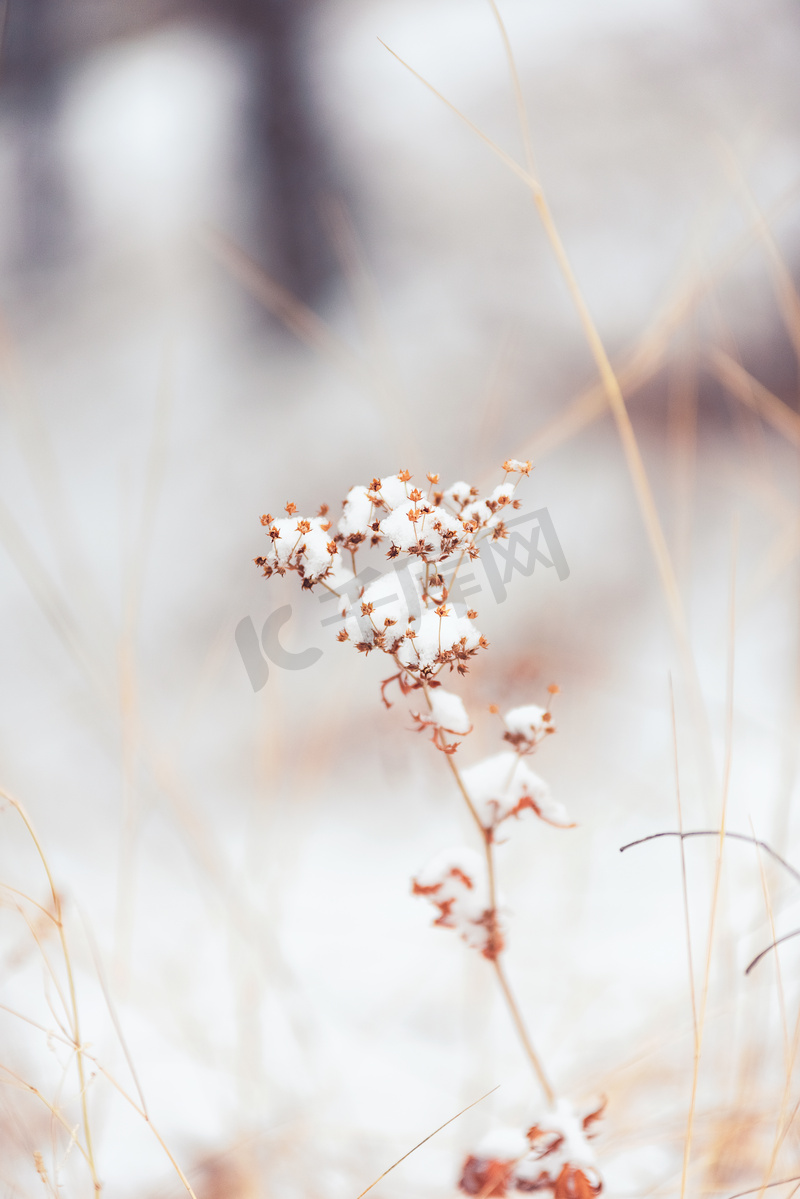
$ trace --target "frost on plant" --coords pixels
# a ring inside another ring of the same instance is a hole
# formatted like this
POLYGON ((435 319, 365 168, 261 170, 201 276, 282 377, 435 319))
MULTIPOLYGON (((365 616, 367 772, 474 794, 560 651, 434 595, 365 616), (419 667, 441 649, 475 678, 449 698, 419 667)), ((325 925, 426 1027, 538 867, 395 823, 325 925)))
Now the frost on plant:
MULTIPOLYGON (((506 514, 521 505, 515 494, 520 480, 531 472, 531 462, 505 461, 502 481, 486 495, 464 481, 439 489, 439 475, 427 474, 427 488, 415 487, 408 471, 349 489, 336 525, 325 504, 315 517, 299 517, 294 503, 287 503, 284 518, 261 517, 269 541, 265 553, 254 560, 266 576, 296 572, 304 589, 319 588, 337 599, 341 626, 337 637, 365 655, 377 650, 392 660, 392 672, 380 686, 383 703, 393 706, 386 692, 419 696, 410 717, 440 751, 474 823, 479 849, 461 846, 438 853, 412 880, 412 893, 428 900, 436 910, 435 925, 454 931, 490 963, 524 1051, 549 1107, 525 1133, 512 1129, 494 1133, 466 1159, 459 1183, 463 1192, 486 1197, 526 1191, 549 1191, 555 1199, 592 1199, 603 1187, 588 1140, 601 1108, 579 1118, 566 1100, 557 1097, 517 1005, 504 965, 507 936, 497 883, 496 849, 520 818, 530 815, 561 830, 573 827, 565 808, 528 762, 555 730, 551 709, 532 703, 510 709, 503 715, 500 751, 463 769, 457 763, 458 752, 474 725, 460 695, 443 686, 440 676, 465 675, 473 658, 489 645, 475 624, 479 614, 466 603, 459 574, 462 564, 478 558, 481 542, 507 539, 506 514), (369 550, 382 554, 383 572, 362 560, 369 550)), ((548 688, 550 701, 559 689, 554 684, 548 688)))
POLYGON ((509 1195, 515 1192, 551 1191, 555 1199, 591 1199, 601 1193, 602 1185, 593 1148, 589 1142, 602 1115, 604 1104, 597 1105, 580 1117, 568 1101, 559 1099, 553 1110, 543 1115, 526 1133, 514 1128, 498 1128, 483 1138, 464 1164, 459 1186, 466 1194, 487 1197, 509 1195))
POLYGON ((469 847, 459 847, 441 852, 432 859, 413 881, 413 894, 427 897, 440 912, 434 924, 444 927, 455 929, 466 943, 480 950, 484 957, 494 961, 504 947, 497 906, 493 906, 489 888, 485 861, 479 853, 469 847))
POLYGON ((261 518, 269 537, 268 549, 256 561, 266 575, 296 571, 307 590, 319 585, 343 600, 342 614, 345 622, 338 639, 352 641, 358 650, 367 654, 376 648, 392 656, 400 670, 397 679, 403 690, 413 680, 432 680, 445 665, 464 673, 471 658, 487 644, 474 623, 478 614, 461 601, 458 571, 463 561, 478 557, 480 540, 506 538, 505 513, 520 506, 515 494, 518 479, 530 472, 530 463, 510 460, 504 464, 504 481, 483 498, 477 488, 461 483, 439 491, 437 475, 429 474, 427 491, 412 486, 408 471, 351 488, 345 499, 342 513, 335 530, 326 505, 312 518, 297 517, 295 503, 285 505, 286 517, 274 518, 268 513, 261 518), (366 547, 381 547, 394 568, 380 576, 373 568, 357 578, 357 554, 366 547))
POLYGON ((462 777, 486 831, 493 835, 499 826, 511 817, 518 817, 529 810, 546 822, 561 827, 573 827, 562 804, 552 798, 549 786, 523 761, 520 752, 504 751, 463 770, 462 777))

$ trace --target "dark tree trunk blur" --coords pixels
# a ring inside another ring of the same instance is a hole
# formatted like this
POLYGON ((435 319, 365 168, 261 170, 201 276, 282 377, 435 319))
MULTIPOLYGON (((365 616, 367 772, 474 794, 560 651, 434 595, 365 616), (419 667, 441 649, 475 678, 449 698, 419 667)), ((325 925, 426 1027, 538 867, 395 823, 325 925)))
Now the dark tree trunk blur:
POLYGON ((71 221, 67 183, 59 158, 56 131, 62 84, 70 58, 81 56, 107 40, 141 33, 173 18, 195 19, 231 30, 243 43, 250 72, 245 137, 247 151, 246 178, 249 186, 248 249, 288 288, 310 304, 322 299, 337 270, 321 217, 320 200, 335 187, 331 153, 320 134, 307 67, 309 32, 316 0, 128 0, 124 6, 108 0, 7 0, 0 72, 0 93, 17 129, 18 257, 27 268, 53 266, 70 244, 71 221))
POLYGON ((334 260, 321 215, 321 202, 333 186, 333 168, 313 111, 313 92, 306 68, 308 29, 316 0, 235 0, 235 15, 254 51, 248 144, 251 150, 255 206, 254 235, 270 248, 266 257, 280 281, 309 303, 323 295, 335 272, 334 260))

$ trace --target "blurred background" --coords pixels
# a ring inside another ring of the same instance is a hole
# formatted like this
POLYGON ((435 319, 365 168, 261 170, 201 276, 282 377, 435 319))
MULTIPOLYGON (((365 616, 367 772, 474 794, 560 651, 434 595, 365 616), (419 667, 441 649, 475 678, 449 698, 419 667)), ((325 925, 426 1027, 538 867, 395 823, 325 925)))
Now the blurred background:
MULTIPOLYGON (((381 40, 518 163, 525 158, 504 47, 492 10, 483 0, 6 0, 0 57, 0 587, 0 785, 27 807, 52 866, 74 959, 84 1041, 137 1103, 137 1086, 110 1015, 111 1000, 154 1125, 202 1198, 355 1196, 404 1151, 493 1085, 501 1088, 391 1173, 374 1195, 453 1196, 462 1158, 497 1121, 529 1127, 539 1102, 483 963, 410 897, 410 877, 437 850, 471 836, 442 760, 379 700, 380 664, 336 643, 315 596, 257 574, 262 512, 337 506, 351 485, 406 469, 493 487, 508 456, 535 460, 524 503, 549 509, 571 571, 515 578, 505 604, 480 596, 480 626, 492 645, 462 686, 477 730, 459 752, 467 762, 501 747, 487 706, 544 701, 548 683, 559 682, 558 730, 535 763, 580 826, 569 832, 521 823, 500 856, 511 915, 509 967, 541 1052, 564 1094, 611 1097, 602 1158, 610 1195, 679 1194, 694 1045, 678 849, 668 842, 617 853, 631 839, 678 825, 668 679, 674 680, 685 827, 718 828, 726 777, 729 825, 792 857, 800 692, 798 449, 800 16, 793 0, 499 0, 529 113, 538 172, 582 290, 622 382, 679 587, 684 616, 666 602, 623 452, 579 322, 525 185, 381 40), (233 634, 291 603, 285 645, 324 651, 307 671, 276 667, 257 692, 233 634)), ((777 867, 760 866, 749 846, 729 851, 719 898, 690 1181, 695 1193, 723 1195, 759 1183, 771 1161, 778 1110, 791 1107, 798 943, 744 978, 746 962, 798 920, 797 884, 777 867)), ((4 1196, 90 1193, 88 1174, 65 1129, 81 1121, 74 1060, 54 1030, 64 969, 48 920, 10 887, 47 906, 47 879, 13 808, 2 810, 0 1181, 4 1196)), ((105 1195, 168 1196, 186 1193, 151 1128, 95 1069, 87 1097, 105 1195)), ((702 989, 714 875, 714 846, 686 848, 697 989, 702 989)), ((773 1159, 778 1178, 800 1173, 792 1130, 773 1159)))

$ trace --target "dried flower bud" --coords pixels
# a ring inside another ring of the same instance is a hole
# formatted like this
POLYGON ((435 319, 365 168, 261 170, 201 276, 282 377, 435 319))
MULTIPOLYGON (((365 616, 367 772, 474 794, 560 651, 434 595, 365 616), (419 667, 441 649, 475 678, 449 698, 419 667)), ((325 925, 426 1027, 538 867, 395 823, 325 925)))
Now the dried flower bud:
POLYGON ((431 860, 413 882, 413 894, 427 897, 440 912, 434 925, 455 929, 464 940, 490 960, 494 960, 502 951, 504 943, 497 912, 491 906, 485 862, 477 852, 464 846, 442 852, 431 860))
POLYGON ((595 1154, 588 1140, 589 1130, 601 1116, 605 1107, 605 1101, 582 1117, 578 1116, 568 1100, 557 1100, 556 1109, 546 1113, 529 1129, 527 1135, 531 1152, 516 1166, 515 1177, 517 1190, 525 1192, 546 1188, 554 1190, 554 1199, 592 1199, 604 1189, 602 1179, 597 1169, 595 1154))
POLYGON ((530 1151, 527 1139, 517 1128, 499 1128, 484 1136, 474 1154, 467 1157, 458 1186, 467 1194, 486 1196, 506 1196, 513 1190, 515 1165, 530 1151))
POLYGON ((546 735, 555 731, 550 714, 544 709, 536 705, 525 705, 511 710, 504 715, 505 728, 504 739, 514 746, 517 752, 521 754, 532 753, 546 735))

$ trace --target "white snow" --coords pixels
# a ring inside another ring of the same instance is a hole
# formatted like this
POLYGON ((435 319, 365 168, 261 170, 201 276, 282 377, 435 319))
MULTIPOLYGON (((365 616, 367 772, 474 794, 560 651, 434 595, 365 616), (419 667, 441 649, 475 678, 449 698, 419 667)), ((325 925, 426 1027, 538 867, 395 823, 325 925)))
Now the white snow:
POLYGON ((408 666, 417 663, 423 667, 432 665, 440 652, 449 651, 463 642, 463 648, 467 650, 478 647, 480 634, 470 619, 454 612, 452 605, 448 605, 448 615, 440 617, 434 611, 426 610, 415 627, 416 633, 414 638, 403 643, 399 655, 401 661, 408 666))
POLYGON ((344 502, 343 511, 338 523, 337 530, 345 536, 349 536, 359 533, 366 534, 369 530, 369 525, 373 517, 373 504, 369 497, 367 488, 362 485, 356 485, 349 490, 344 502))
POLYGON ((492 1160, 502 1162, 510 1162, 524 1157, 529 1153, 530 1147, 527 1137, 520 1129, 509 1126, 500 1126, 490 1131, 479 1141, 475 1151, 475 1156, 487 1160, 492 1160))
POLYGON ((484 918, 491 907, 485 861, 477 851, 464 846, 443 850, 427 863, 414 880, 414 889, 417 894, 423 894, 441 911, 436 923, 443 927, 452 928, 472 947, 483 950, 488 946, 489 930, 484 918))
POLYGON ((443 499, 460 507, 462 505, 469 501, 473 490, 472 485, 463 481, 458 481, 452 485, 443 492, 443 499))
POLYGON ((273 538, 267 534, 267 546, 263 556, 272 565, 286 566, 291 562, 303 563, 307 577, 316 578, 325 573, 338 555, 338 548, 332 554, 329 548, 332 541, 332 530, 323 528, 328 522, 319 517, 307 518, 293 516, 274 520, 271 527, 278 530, 279 537, 273 538), (301 521, 311 527, 305 531, 300 528, 301 521))
POLYGON ((332 530, 322 528, 329 523, 319 518, 310 518, 311 529, 302 535, 301 543, 307 574, 314 577, 324 574, 330 566, 332 561, 339 556, 337 547, 331 554, 332 536, 332 530))
POLYGON ((387 628, 387 644, 391 646, 397 643, 407 631, 414 593, 418 585, 412 571, 405 571, 402 579, 396 570, 390 570, 366 588, 362 598, 353 602, 346 618, 345 628, 351 640, 357 643, 374 637, 375 625, 380 630, 384 629, 386 620, 397 622, 387 628), (361 603, 370 603, 375 606, 371 617, 361 615, 361 603))
POLYGON ((570 823, 565 809, 561 803, 553 799, 548 785, 530 769, 525 761, 512 751, 500 752, 462 771, 462 778, 485 828, 493 828, 514 813, 520 803, 526 808, 532 804, 536 814, 549 823, 568 828, 570 823))
POLYGON ((434 722, 447 732, 464 735, 470 732, 472 725, 461 698, 457 695, 446 690, 442 687, 431 688, 430 694, 431 704, 431 714, 434 722))
POLYGON ((535 1126, 540 1134, 532 1139, 532 1151, 516 1169, 515 1174, 520 1179, 536 1179, 544 1172, 554 1181, 566 1164, 589 1173, 590 1180, 594 1181, 597 1161, 596 1156, 583 1128, 583 1119, 577 1115, 571 1103, 563 1098, 556 1101, 555 1111, 549 1111, 536 1119, 535 1126), (558 1138, 564 1138, 557 1148, 550 1149, 558 1138))
POLYGON ((405 500, 393 509, 381 522, 380 529, 382 534, 390 540, 393 545, 402 550, 408 550, 412 545, 416 545, 426 530, 426 523, 425 505, 415 503, 409 500, 405 500), (412 515, 420 512, 419 516, 412 515))
POLYGON ((503 718, 509 732, 521 735, 529 740, 533 740, 535 735, 543 732, 545 728, 544 718, 547 713, 546 709, 534 704, 530 704, 514 708, 505 713, 503 718))
POLYGON ((507 506, 513 499, 515 484, 510 479, 503 484, 496 486, 491 493, 489 498, 498 503, 503 507, 507 506))
POLYGON ((408 489, 409 485, 401 480, 398 475, 394 475, 381 479, 378 494, 390 508, 394 508, 403 503, 408 499, 408 489))

